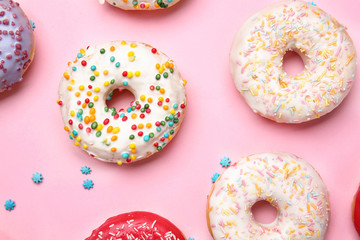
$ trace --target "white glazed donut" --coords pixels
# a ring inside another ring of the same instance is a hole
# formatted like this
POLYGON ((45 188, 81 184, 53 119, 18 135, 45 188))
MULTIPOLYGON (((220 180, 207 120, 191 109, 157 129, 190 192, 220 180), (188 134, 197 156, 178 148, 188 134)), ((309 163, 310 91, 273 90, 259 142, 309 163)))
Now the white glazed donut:
POLYGON ((354 45, 345 28, 332 17, 321 9, 311 4, 298 0, 289 0, 273 4, 257 13, 243 24, 235 38, 231 50, 230 63, 232 76, 236 86, 248 104, 254 111, 262 116, 281 123, 300 123, 317 118, 328 113, 338 106, 349 92, 356 74, 356 55, 354 45), (282 68, 283 57, 287 50, 292 50, 296 52, 302 57, 305 67, 303 71, 294 77, 287 75, 282 68))
POLYGON ((214 184, 208 198, 207 213, 209 231, 216 240, 226 239, 237 240, 254 239, 258 240, 283 239, 313 239, 320 240, 324 238, 329 222, 329 205, 327 189, 318 173, 305 161, 289 153, 264 153, 242 158, 224 171, 214 184), (278 209, 278 215, 275 221, 269 224, 261 224, 255 221, 250 208, 257 202, 265 200, 278 209))
MULTIPOLYGON (((116 7, 126 10, 151 10, 164 9, 172 6, 179 2, 181 0, 107 0, 105 1, 116 7)), ((105 0, 100 0, 100 2, 101 2, 105 0)))
POLYGON ((137 42, 115 41, 93 47, 89 47, 85 50, 81 49, 74 62, 69 62, 68 67, 60 83, 58 103, 61 107, 62 117, 65 124, 65 130, 69 132, 70 138, 74 140, 74 144, 85 150, 92 156, 101 160, 120 164, 134 162, 145 158, 160 150, 176 135, 185 113, 186 100, 185 87, 186 82, 181 76, 173 61, 165 55, 149 45, 137 42), (117 112, 115 108, 110 109, 106 104, 106 99, 114 89, 126 89, 134 93, 135 99, 130 108, 117 112))

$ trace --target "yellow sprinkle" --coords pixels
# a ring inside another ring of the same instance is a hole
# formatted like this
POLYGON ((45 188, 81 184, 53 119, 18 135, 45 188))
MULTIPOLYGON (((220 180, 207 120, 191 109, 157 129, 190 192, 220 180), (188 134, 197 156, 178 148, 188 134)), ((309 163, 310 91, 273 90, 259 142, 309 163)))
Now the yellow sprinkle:
POLYGON ((129 148, 132 149, 133 149, 137 146, 136 145, 135 143, 131 143, 130 145, 129 143, 129 148))
POLYGON ((146 126, 147 128, 151 128, 152 126, 152 124, 151 123, 147 123, 146 126))
POLYGON ((176 112, 173 108, 171 111, 170 109, 170 114, 174 115, 176 112))
POLYGON ((320 12, 316 10, 313 10, 311 11, 317 15, 320 15, 320 12))
POLYGON ((75 84, 75 80, 73 79, 69 82, 73 85, 75 84))
POLYGON ((117 161, 118 166, 119 165, 122 165, 124 163, 121 161, 117 161))
POLYGON ((98 101, 99 97, 96 95, 95 97, 94 95, 94 99, 93 97, 94 101, 98 101))
POLYGON ((135 71, 135 76, 138 77, 142 74, 141 73, 140 71, 135 71))
POLYGON ((139 125, 138 123, 138 128, 141 129, 145 126, 141 123, 139 125))
POLYGON ((97 131, 101 131, 103 129, 103 125, 101 124, 99 124, 96 129, 97 131))
POLYGON ((81 141, 81 137, 77 136, 76 139, 79 143, 81 141))
POLYGON ((348 59, 345 64, 346 66, 352 61, 353 57, 353 55, 349 55, 348 58, 348 59))
POLYGON ((134 112, 131 116, 132 119, 135 119, 137 116, 136 112, 135 114, 134 112))
POLYGON ((137 44, 136 43, 132 43, 129 45, 133 48, 136 48, 137 46, 137 44))
POLYGON ((85 54, 85 50, 82 48, 81 50, 80 48, 80 53, 84 55, 85 54))
POLYGON ((85 86, 84 88, 84 85, 80 85, 79 87, 79 91, 80 89, 81 91, 84 90, 85 86))
POLYGON ((115 127, 112 131, 115 135, 117 133, 121 130, 120 129, 119 127, 115 127))
POLYGON ((111 83, 109 81, 105 81, 104 84, 104 86, 107 86, 111 83))
POLYGON ((145 95, 141 95, 140 98, 141 101, 145 101, 146 100, 146 96, 145 95))
POLYGON ((187 83, 187 81, 185 80, 183 80, 183 85, 184 87, 187 83))
POLYGON ((129 56, 129 61, 132 62, 136 59, 134 58, 136 57, 132 56, 130 58, 129 56))
POLYGON ((97 76, 99 76, 99 72, 98 71, 94 71, 94 75, 97 76))
POLYGON ((131 156, 130 154, 130 159, 133 160, 137 159, 136 158, 136 155, 132 154, 131 156))
POLYGON ((99 92, 100 91, 100 87, 95 87, 94 90, 95 92, 99 92))
POLYGON ((83 148, 86 149, 87 149, 87 145, 85 144, 83 144, 83 148))
POLYGON ((134 72, 129 71, 127 75, 128 78, 132 78, 134 74, 132 73, 134 72))
POLYGON ((70 91, 73 89, 72 86, 68 86, 67 89, 70 91))
POLYGON ((128 55, 129 57, 134 56, 134 52, 133 51, 129 51, 131 52, 128 52, 128 55))
POLYGON ((74 144, 75 146, 79 146, 80 145, 79 142, 75 141, 74 144))
POLYGON ((71 110, 70 113, 70 114, 73 118, 75 114, 75 111, 71 110))
POLYGON ((164 99, 163 97, 159 97, 158 100, 162 102, 164 99))
POLYGON ((126 41, 122 41, 121 44, 122 45, 126 45, 126 41))
POLYGON ((160 74, 164 71, 164 68, 162 67, 160 68, 158 69, 160 70, 158 70, 160 74))

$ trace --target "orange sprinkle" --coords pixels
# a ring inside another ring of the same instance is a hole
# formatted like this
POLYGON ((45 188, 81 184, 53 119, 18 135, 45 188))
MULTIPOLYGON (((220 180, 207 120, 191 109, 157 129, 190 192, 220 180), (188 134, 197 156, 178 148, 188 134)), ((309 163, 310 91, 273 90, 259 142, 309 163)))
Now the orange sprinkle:
POLYGON ((113 51, 111 52, 115 51, 115 47, 113 46, 111 46, 110 49, 110 51, 113 51))
POLYGON ((91 115, 95 114, 96 112, 95 108, 91 108, 89 112, 91 115))
POLYGON ((116 152, 117 148, 116 150, 116 147, 112 147, 110 150, 112 151, 110 152, 116 152))
POLYGON ((160 64, 156 64, 156 69, 159 69, 160 68, 160 64))
POLYGON ((87 125, 90 121, 90 117, 89 116, 85 116, 84 121, 87 125))
POLYGON ((107 132, 109 133, 112 132, 113 128, 114 127, 110 126, 107 128, 107 132))
POLYGON ((87 96, 91 96, 92 94, 91 90, 90 92, 89 90, 87 93, 87 96))
POLYGON ((119 138, 116 136, 112 136, 111 139, 111 141, 115 141, 119 138))
POLYGON ((90 122, 94 122, 96 119, 95 115, 91 115, 90 118, 90 122))
POLYGON ((70 130, 68 126, 65 126, 64 129, 65 131, 69 131, 70 130))
POLYGON ((141 123, 139 125, 138 123, 138 128, 141 129, 145 126, 141 123))

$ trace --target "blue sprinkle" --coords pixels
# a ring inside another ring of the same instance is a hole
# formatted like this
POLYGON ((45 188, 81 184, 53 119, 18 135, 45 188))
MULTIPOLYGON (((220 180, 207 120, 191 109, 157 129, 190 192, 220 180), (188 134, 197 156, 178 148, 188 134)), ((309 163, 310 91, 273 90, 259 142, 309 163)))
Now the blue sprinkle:
POLYGON ((171 120, 175 117, 172 115, 170 115, 169 118, 171 120))
POLYGON ((73 138, 70 134, 69 136, 72 141, 73 139, 73 138))
POLYGON ((91 70, 94 71, 96 70, 96 66, 94 64, 92 67, 91 65, 91 70))
POLYGON ((129 154, 127 153, 123 153, 122 156, 125 160, 126 159, 129 157, 129 154))
POLYGON ((125 116, 125 114, 123 112, 120 116, 121 118, 125 116))
POLYGON ((114 62, 115 61, 115 57, 113 55, 110 59, 111 62, 114 62))
POLYGON ((115 65, 117 68, 120 67, 120 63, 118 61, 115 65))
POLYGON ((178 104, 174 104, 173 107, 175 109, 179 108, 178 107, 178 104))
POLYGON ((138 5, 138 2, 136 1, 131 2, 134 4, 132 5, 138 5))
POLYGON ((144 141, 147 141, 145 142, 149 141, 150 137, 147 135, 144 136, 144 141))
POLYGON ((167 134, 166 132, 164 135, 165 138, 168 138, 169 136, 168 132, 167 134))
POLYGON ((123 85, 126 86, 128 85, 128 82, 127 81, 123 81, 123 85))
POLYGON ((157 127, 156 130, 156 131, 160 132, 161 131, 161 127, 157 127))
POLYGON ((169 120, 168 124, 171 128, 174 124, 174 122, 170 121, 169 120))
POLYGON ((73 130, 72 132, 74 136, 77 136, 78 134, 76 130, 73 130))
POLYGON ((79 58, 79 59, 83 57, 84 56, 80 53, 78 53, 77 58, 79 58))
POLYGON ((78 69, 75 67, 73 67, 72 70, 75 71, 78 69))
POLYGON ((127 110, 127 111, 129 114, 132 110, 130 106, 127 110))
POLYGON ((36 26, 35 27, 35 22, 34 22, 30 20, 30 24, 32 28, 33 32, 35 30, 36 26))

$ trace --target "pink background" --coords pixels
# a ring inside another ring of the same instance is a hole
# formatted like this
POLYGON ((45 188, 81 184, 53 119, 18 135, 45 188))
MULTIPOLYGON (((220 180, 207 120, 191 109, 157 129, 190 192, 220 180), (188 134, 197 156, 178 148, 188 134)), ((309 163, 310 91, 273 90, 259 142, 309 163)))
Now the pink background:
MULTIPOLYGON (((99 5, 96 0, 63 0, 59 1, 37 0, 21 0, 21 7, 36 24, 36 48, 35 60, 26 74, 23 82, 15 86, 12 91, 0 94, 0 152, 1 156, 0 177, 0 239, 63 239, 83 239, 109 217, 128 211, 143 210, 155 212, 169 219, 179 227, 187 237, 193 237, 197 240, 211 239, 206 223, 206 200, 212 184, 211 177, 214 173, 223 171, 219 164, 220 158, 227 156, 236 161, 239 157, 255 153, 274 151, 286 151, 296 154, 311 163, 321 175, 330 192, 331 220, 326 240, 359 239, 351 221, 351 202, 360 181, 360 154, 359 149, 360 123, 360 85, 356 80, 351 92, 340 107, 327 116, 309 123, 298 125, 288 125, 278 124, 262 118, 253 113, 235 88, 229 70, 229 50, 236 31, 247 18, 275 0, 222 0, 184 0, 176 6, 166 10, 154 12, 126 12, 108 5, 99 5), (119 166, 94 160, 72 144, 63 128, 59 107, 56 103, 58 84, 68 61, 73 60, 81 47, 106 42, 112 40, 135 40, 149 43, 173 58, 187 82, 188 110, 180 131, 169 146, 148 161, 130 166, 119 166), (8 198, 15 200, 17 205, 14 211, 9 212, 2 206, 8 198), (44 182, 37 186, 31 179, 34 172, 41 172, 44 177, 44 182), (96 185, 90 190, 83 189, 82 184, 84 179, 92 179, 96 185), (80 168, 85 165, 91 167, 92 173, 86 176, 80 173, 80 168)), ((358 49, 360 40, 360 0, 316 0, 317 5, 330 13, 346 26, 358 49)))

